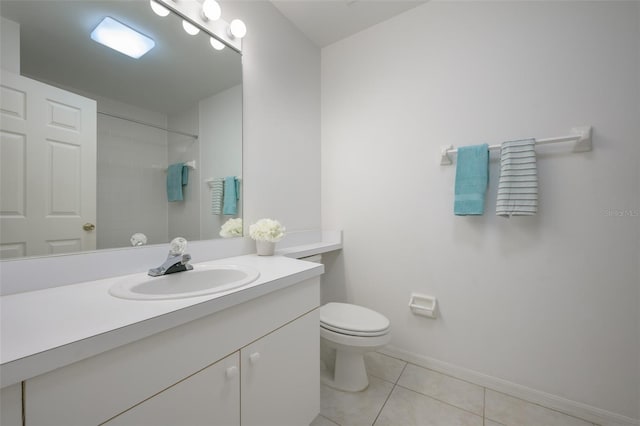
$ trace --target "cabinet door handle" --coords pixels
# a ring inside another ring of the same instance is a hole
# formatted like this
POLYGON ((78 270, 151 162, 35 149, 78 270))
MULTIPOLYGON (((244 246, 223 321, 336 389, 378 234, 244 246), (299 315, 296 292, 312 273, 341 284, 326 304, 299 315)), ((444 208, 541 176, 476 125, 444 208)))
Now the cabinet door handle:
POLYGON ((250 361, 252 364, 256 364, 259 360, 260 358, 260 354, 259 352, 255 352, 249 356, 250 361))
POLYGON ((226 369, 226 375, 227 379, 231 379, 235 377, 238 373, 238 368, 235 366, 233 366, 226 369))

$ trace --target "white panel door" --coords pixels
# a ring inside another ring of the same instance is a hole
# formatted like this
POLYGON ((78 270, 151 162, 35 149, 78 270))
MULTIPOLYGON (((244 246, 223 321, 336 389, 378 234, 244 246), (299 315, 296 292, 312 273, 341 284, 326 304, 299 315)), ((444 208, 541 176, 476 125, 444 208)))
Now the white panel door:
POLYGON ((0 76, 0 258, 55 254, 95 249, 95 230, 82 228, 84 224, 96 224, 96 151, 97 147, 96 104, 94 100, 3 70, 0 76))
POLYGON ((106 426, 240 426, 240 396, 239 353, 236 352, 165 390, 105 423, 106 426))
POLYGON ((319 413, 320 405, 320 387, 319 308, 280 328, 251 344, 241 350, 241 426, 297 426, 310 424, 319 413))

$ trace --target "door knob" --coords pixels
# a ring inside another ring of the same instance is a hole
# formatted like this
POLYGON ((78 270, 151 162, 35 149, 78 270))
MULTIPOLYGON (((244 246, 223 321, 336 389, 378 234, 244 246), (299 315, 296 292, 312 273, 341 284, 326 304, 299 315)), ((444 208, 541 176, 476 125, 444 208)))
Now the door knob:
POLYGON ((259 360, 260 358, 260 354, 259 352, 255 352, 249 356, 250 361, 252 364, 256 364, 259 360))
POLYGON ((87 231, 91 231, 95 230, 95 225, 91 223, 85 223, 83 226, 83 230, 87 231))

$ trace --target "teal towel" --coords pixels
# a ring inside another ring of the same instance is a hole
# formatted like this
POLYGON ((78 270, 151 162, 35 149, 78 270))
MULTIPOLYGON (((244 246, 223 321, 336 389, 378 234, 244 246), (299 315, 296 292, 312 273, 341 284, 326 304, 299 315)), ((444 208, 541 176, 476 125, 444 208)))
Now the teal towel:
POLYGON ((488 169, 489 153, 487 144, 463 147, 458 148, 455 186, 454 215, 480 215, 484 214, 485 197, 488 180, 488 169))
POLYGON ((183 186, 188 185, 188 175, 189 171, 188 167, 183 164, 185 163, 176 163, 169 166, 167 170, 167 183, 166 181, 167 197, 169 202, 182 201, 183 199, 183 186))
POLYGON ((224 178, 223 212, 224 215, 236 215, 238 211, 237 204, 239 197, 239 182, 235 176, 229 176, 224 178))

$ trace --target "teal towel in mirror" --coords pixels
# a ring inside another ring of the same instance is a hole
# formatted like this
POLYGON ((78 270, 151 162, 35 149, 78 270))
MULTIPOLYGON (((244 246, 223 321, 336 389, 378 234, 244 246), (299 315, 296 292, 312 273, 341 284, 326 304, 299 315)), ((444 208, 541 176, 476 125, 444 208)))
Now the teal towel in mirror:
POLYGON ((238 179, 234 176, 229 176, 224 178, 223 212, 224 215, 237 215, 238 210, 237 206, 237 202, 239 198, 239 183, 238 179))
POLYGON ((489 153, 487 144, 463 147, 458 148, 454 200, 454 215, 481 215, 484 213, 485 197, 488 181, 488 171, 489 153))
POLYGON ((183 199, 183 186, 188 185, 188 178, 189 168, 183 163, 176 163, 169 166, 167 170, 167 183, 166 181, 167 197, 169 202, 182 201, 183 199))

